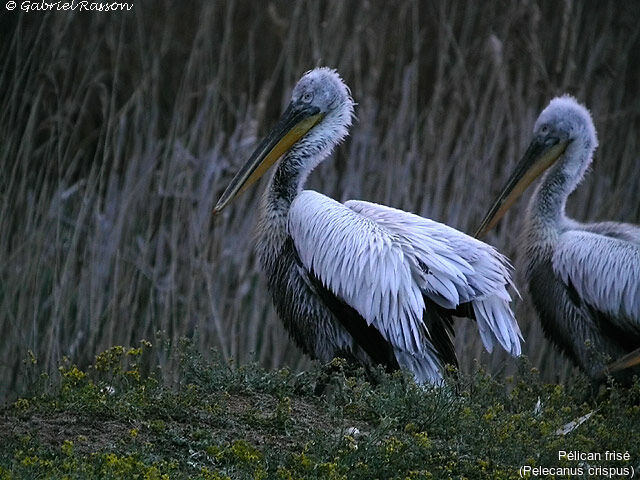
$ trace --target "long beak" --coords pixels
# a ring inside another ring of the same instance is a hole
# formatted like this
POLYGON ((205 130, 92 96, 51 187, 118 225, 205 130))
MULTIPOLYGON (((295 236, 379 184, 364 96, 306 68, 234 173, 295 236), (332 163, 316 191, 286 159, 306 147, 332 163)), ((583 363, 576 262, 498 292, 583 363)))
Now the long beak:
POLYGON ((267 136, 263 139, 249 159, 234 177, 218 201, 213 211, 214 215, 219 213, 230 201, 256 181, 285 153, 305 134, 322 119, 323 115, 317 107, 291 102, 276 125, 267 136))
POLYGON ((564 153, 569 141, 561 141, 556 137, 549 136, 543 137, 538 135, 530 144, 508 181, 482 221, 474 236, 480 238, 495 226, 506 212, 533 181, 556 161, 564 153))
POLYGON ((608 365, 605 370, 609 374, 629 368, 633 367, 640 364, 640 347, 639 349, 634 350, 608 365))

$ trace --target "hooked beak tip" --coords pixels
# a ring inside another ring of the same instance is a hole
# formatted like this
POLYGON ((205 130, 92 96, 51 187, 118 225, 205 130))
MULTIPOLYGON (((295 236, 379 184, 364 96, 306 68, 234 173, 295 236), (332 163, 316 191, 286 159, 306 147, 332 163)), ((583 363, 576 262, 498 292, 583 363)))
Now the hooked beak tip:
POLYGON ((221 206, 221 202, 218 202, 214 207, 212 210, 212 214, 214 217, 219 215, 221 213, 225 206, 223 203, 221 206))

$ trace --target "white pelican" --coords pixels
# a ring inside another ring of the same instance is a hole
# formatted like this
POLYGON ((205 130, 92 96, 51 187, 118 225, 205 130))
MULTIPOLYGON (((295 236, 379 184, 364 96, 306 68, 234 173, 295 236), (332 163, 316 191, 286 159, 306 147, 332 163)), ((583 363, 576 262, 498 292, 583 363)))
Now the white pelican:
POLYGON ((491 247, 445 225, 397 209, 362 201, 349 201, 343 204, 316 192, 302 189, 308 175, 346 135, 351 124, 354 104, 349 89, 334 69, 318 68, 306 73, 293 89, 291 101, 278 123, 232 180, 214 209, 216 214, 240 192, 256 180, 282 156, 265 193, 261 207, 257 249, 277 311, 293 340, 305 353, 323 362, 339 356, 368 367, 379 363, 389 370, 408 368, 419 383, 441 381, 443 364, 457 364, 451 337, 453 332, 452 315, 456 312, 476 318, 484 345, 490 352, 496 342, 513 355, 519 355, 521 335, 509 305, 510 267, 506 258, 491 247))
MULTIPOLYGON (((630 224, 607 222, 582 224, 565 216, 565 205, 568 197, 581 181, 592 160, 592 155, 598 144, 594 125, 588 110, 570 96, 562 96, 552 100, 539 116, 534 126, 534 137, 520 162, 480 226, 476 237, 491 229, 533 180, 546 170, 529 203, 524 220, 524 242, 528 287, 546 336, 594 380, 601 378, 608 358, 614 360, 624 357, 624 362, 615 364, 615 371, 635 365, 628 353, 640 346, 640 228, 630 224)), ((619 378, 628 380, 637 370, 629 369, 619 378)))

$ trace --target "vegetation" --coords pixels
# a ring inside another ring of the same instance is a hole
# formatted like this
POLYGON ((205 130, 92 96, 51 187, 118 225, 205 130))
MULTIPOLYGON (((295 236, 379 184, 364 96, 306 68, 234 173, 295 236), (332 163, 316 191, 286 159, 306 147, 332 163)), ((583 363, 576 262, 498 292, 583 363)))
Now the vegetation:
POLYGON ((97 356, 86 370, 66 362, 54 379, 45 376, 32 396, 18 399, 0 414, 0 479, 29 478, 92 479, 129 478, 152 479, 185 478, 214 479, 344 479, 519 478, 519 467, 583 468, 586 473, 572 478, 595 478, 586 474, 587 467, 640 468, 640 382, 625 390, 610 384, 595 401, 583 402, 589 386, 582 379, 571 387, 541 383, 537 370, 521 360, 516 378, 507 378, 505 386, 478 368, 472 375, 452 375, 443 388, 419 388, 407 375, 378 373, 378 385, 369 385, 360 370, 353 371, 338 361, 297 374, 287 369, 265 370, 256 365, 233 366, 214 354, 215 361, 205 361, 190 342, 159 347, 143 341, 138 348, 113 347, 97 356), (169 349, 177 358, 180 380, 171 388, 164 386, 158 373, 146 375, 139 367, 159 349, 169 349), (604 454, 613 450, 630 456, 629 461, 582 461, 557 458, 560 451, 604 454), (571 430, 567 424, 589 414, 588 420, 571 430))

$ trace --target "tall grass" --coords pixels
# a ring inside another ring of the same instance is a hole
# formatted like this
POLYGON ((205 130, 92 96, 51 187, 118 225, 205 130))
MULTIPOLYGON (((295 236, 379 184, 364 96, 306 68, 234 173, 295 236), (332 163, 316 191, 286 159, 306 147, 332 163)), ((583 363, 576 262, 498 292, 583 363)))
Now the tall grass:
MULTIPOLYGON (((176 2, 136 0, 133 12, 104 14, 23 12, 3 15, 0 84, 0 372, 1 397, 13 397, 24 385, 28 350, 50 370, 64 354, 82 365, 113 344, 133 344, 162 330, 170 341, 192 336, 203 353, 212 347, 241 364, 254 357, 266 366, 304 367, 308 362, 287 337, 271 305, 251 246, 257 200, 264 185, 249 190, 214 221, 210 214, 217 197, 288 100, 290 89, 302 72, 320 64, 336 67, 352 89, 358 119, 347 142, 310 177, 310 187, 342 200, 360 198, 410 210, 471 233, 527 143, 537 113, 556 94, 571 92, 592 109, 601 140, 591 176, 571 198, 570 213, 580 219, 610 219, 640 223, 640 12, 635 2, 468 2, 274 1, 176 2)), ((546 379, 564 381, 571 367, 546 343, 526 295, 514 304, 526 341, 524 349, 546 379)), ((476 357, 496 371, 513 367, 503 354, 483 355, 475 326, 461 321, 457 329, 457 346, 463 369, 469 370, 476 357)), ((487 239, 519 264, 518 243, 523 200, 487 239)), ((163 367, 169 360, 160 356, 153 360, 163 367)))

